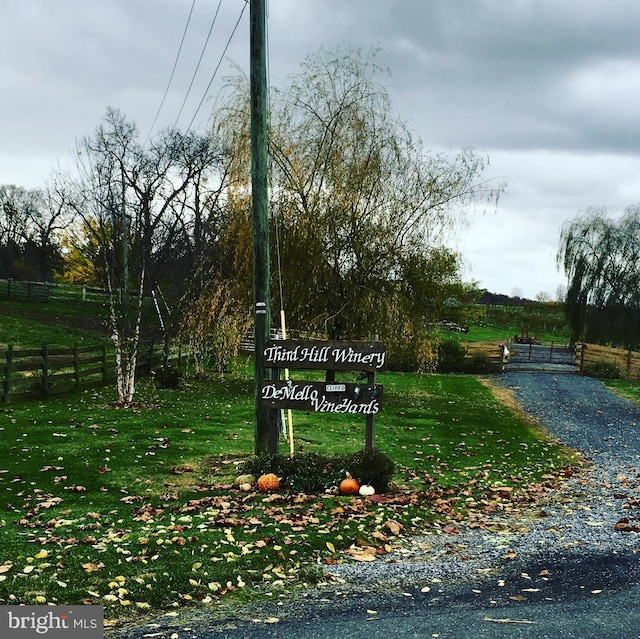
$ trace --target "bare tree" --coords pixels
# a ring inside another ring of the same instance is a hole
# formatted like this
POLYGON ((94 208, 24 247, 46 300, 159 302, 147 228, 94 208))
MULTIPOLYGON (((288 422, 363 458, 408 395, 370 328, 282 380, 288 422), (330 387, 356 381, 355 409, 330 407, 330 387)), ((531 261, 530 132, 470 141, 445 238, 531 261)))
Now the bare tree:
POLYGON ((170 273, 170 281, 177 282, 173 275, 181 266, 184 281, 191 266, 183 258, 191 242, 189 232, 193 230, 193 223, 186 220, 188 194, 196 192, 219 157, 211 140, 193 135, 185 137, 175 131, 164 131, 145 149, 138 143, 138 129, 117 110, 108 109, 104 120, 97 128, 94 135, 83 139, 78 148, 77 176, 69 180, 66 187, 68 205, 80 221, 80 238, 84 238, 84 248, 90 249, 91 260, 109 295, 110 326, 116 351, 118 399, 123 404, 131 403, 135 390, 135 377, 144 297, 170 273))
POLYGON ((56 235, 62 225, 61 217, 62 212, 58 207, 52 206, 48 196, 48 191, 31 190, 13 185, 0 185, 0 274, 4 276, 42 280, 50 280, 55 269, 59 264, 59 253, 56 235))

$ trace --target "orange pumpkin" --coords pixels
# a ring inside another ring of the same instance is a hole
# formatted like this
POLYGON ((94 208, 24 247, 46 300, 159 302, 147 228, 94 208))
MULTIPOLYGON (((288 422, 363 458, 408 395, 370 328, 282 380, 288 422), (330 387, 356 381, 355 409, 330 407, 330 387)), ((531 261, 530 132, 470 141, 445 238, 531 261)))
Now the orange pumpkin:
POLYGON ((260 492, 271 492, 279 489, 280 483, 278 478, 275 474, 271 473, 267 473, 259 477, 257 481, 257 485, 260 492))
POLYGON ((340 484, 339 488, 340 494, 347 495, 357 495, 359 490, 360 486, 359 482, 350 475, 350 473, 346 473, 346 477, 340 484))

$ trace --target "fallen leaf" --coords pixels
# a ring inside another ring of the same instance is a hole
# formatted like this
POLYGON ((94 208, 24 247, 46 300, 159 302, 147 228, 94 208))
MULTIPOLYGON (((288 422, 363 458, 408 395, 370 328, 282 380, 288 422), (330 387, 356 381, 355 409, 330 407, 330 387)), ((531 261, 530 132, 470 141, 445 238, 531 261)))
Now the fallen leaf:
POLYGON ((376 560, 377 553, 375 548, 371 547, 367 547, 365 548, 348 549, 344 551, 344 552, 352 557, 353 560, 360 562, 372 562, 376 560))
POLYGON ((531 620, 523 619, 500 618, 496 618, 484 617, 484 621, 496 623, 515 624, 535 624, 536 622, 531 620))
POLYGON ((92 562, 88 562, 82 565, 83 568, 87 573, 96 572, 105 566, 105 564, 101 562, 97 564, 92 562))
POLYGON ((388 529, 390 531, 392 535, 399 535, 401 531, 403 528, 403 526, 397 522, 392 520, 389 520, 385 522, 384 527, 388 529))

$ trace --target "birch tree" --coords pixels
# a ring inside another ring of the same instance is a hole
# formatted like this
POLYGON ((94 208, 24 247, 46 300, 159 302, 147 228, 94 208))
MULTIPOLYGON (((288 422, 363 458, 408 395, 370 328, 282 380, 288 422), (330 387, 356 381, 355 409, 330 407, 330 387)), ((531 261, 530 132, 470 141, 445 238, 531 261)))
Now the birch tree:
MULTIPOLYGON (((77 219, 80 250, 91 257, 95 269, 108 293, 110 326, 116 354, 117 389, 119 402, 126 405, 133 401, 144 298, 156 285, 170 274, 172 283, 180 280, 173 275, 182 270, 182 281, 187 280, 192 267, 187 253, 191 242, 192 221, 187 212, 186 203, 205 177, 205 173, 214 169, 219 153, 210 137, 184 136, 175 131, 165 131, 155 138, 147 149, 139 144, 137 127, 116 110, 108 109, 104 120, 96 129, 94 135, 83 139, 78 148, 77 174, 67 182, 68 202, 77 219)), ((175 297, 179 298, 182 291, 173 291, 175 297)))

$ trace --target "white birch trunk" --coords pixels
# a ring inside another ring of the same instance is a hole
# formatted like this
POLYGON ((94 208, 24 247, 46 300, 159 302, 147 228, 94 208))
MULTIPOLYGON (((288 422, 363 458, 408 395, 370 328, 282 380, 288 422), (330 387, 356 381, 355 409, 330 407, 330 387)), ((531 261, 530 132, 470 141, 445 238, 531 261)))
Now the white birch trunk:
MULTIPOLYGON (((114 344, 116 364, 116 381, 119 403, 126 406, 132 402, 135 393, 136 371, 141 323, 144 282, 144 271, 143 269, 137 298, 135 312, 135 321, 132 335, 123 334, 124 318, 118 316, 117 299, 109 281, 109 289, 110 316, 112 332, 112 340, 114 344)), ((122 303, 119 308, 124 313, 122 303)))

